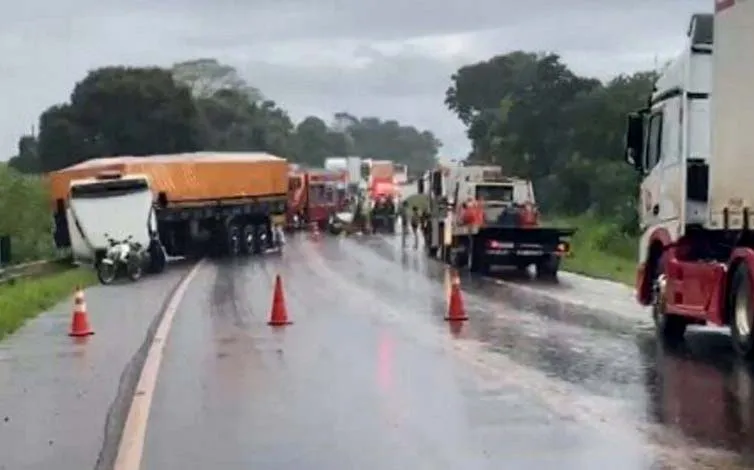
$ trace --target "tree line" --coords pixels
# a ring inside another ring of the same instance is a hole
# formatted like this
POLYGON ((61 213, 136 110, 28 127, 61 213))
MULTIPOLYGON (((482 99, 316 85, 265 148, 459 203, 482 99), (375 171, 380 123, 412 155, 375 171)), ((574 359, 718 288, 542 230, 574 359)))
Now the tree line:
MULTIPOLYGON (((28 174, 54 170, 100 155, 143 155, 203 150, 268 151, 305 164, 320 166, 327 156, 356 155, 398 161, 419 172, 435 165, 440 142, 432 133, 390 120, 336 113, 329 122, 312 115, 295 124, 286 111, 245 81, 235 69, 210 58, 178 63, 168 69, 155 67, 105 67, 92 71, 74 87, 68 103, 52 106, 40 115, 38 136, 23 136, 9 165, 28 174)), ((574 73, 557 54, 515 51, 462 67, 451 77, 444 103, 463 123, 472 146, 469 161, 501 164, 507 173, 532 178, 539 202, 545 212, 568 215, 589 213, 618 222, 628 231, 635 229, 636 174, 621 160, 626 113, 643 106, 658 74, 649 70, 618 76, 606 82, 574 73)))
POLYGON ((405 164, 414 171, 423 171, 435 165, 441 143, 430 131, 375 117, 358 117, 346 112, 336 113, 328 123, 318 116, 309 116, 296 124, 285 110, 240 76, 237 70, 214 59, 198 59, 175 64, 171 68, 110 66, 93 70, 74 86, 68 102, 48 107, 39 118, 38 135, 24 135, 19 140, 17 154, 10 159, 9 166, 25 173, 42 173, 60 169, 95 157, 126 155, 140 156, 208 150, 221 151, 266 151, 310 166, 322 166, 326 157, 356 155, 368 158, 386 159, 405 164))
POLYGON ((622 160, 624 129, 627 114, 645 105, 657 75, 654 71, 643 71, 628 75, 620 75, 605 83, 594 78, 580 76, 568 68, 557 54, 515 51, 462 67, 453 76, 445 97, 445 104, 464 124, 473 149, 467 159, 472 161, 500 164, 507 173, 532 178, 538 200, 545 212, 567 215, 591 214, 618 223, 626 233, 636 231, 637 174, 622 160))

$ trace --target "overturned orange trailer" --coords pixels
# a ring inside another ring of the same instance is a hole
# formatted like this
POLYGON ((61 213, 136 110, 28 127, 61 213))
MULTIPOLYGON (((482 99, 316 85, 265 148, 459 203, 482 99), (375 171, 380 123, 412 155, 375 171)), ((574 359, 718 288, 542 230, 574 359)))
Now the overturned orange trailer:
POLYGON ((273 228, 284 221, 287 199, 288 177, 288 164, 285 159, 266 153, 197 152, 193 153, 137 157, 129 156, 93 159, 52 173, 47 175, 55 221, 55 240, 58 247, 70 246, 67 210, 72 181, 80 184, 85 180, 94 187, 106 189, 115 185, 120 178, 139 176, 146 179, 154 196, 154 207, 160 241, 169 256, 186 256, 200 246, 212 245, 235 254, 242 252, 257 252, 264 249, 264 241, 274 239, 273 228))

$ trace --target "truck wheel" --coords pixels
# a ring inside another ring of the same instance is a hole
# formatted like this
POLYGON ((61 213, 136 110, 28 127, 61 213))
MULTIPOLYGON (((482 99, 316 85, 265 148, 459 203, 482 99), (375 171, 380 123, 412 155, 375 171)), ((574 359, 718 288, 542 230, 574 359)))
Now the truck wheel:
POLYGON ((752 331, 752 321, 754 317, 753 311, 754 307, 752 303, 752 294, 750 284, 750 275, 748 267, 746 263, 740 263, 736 269, 733 276, 731 290, 730 306, 731 331, 733 346, 737 354, 744 359, 751 360, 754 356, 754 334, 752 331))
POLYGON ((557 278, 557 274, 559 269, 560 262, 560 258, 554 255, 550 255, 542 258, 536 264, 536 274, 539 279, 554 280, 557 278))
POLYGON ((160 242, 156 240, 152 240, 148 248, 149 254, 149 272, 153 274, 157 274, 161 273, 165 270, 167 262, 167 256, 164 248, 160 242))
POLYGON ((227 228, 227 252, 229 256, 234 257, 238 256, 241 252, 241 246, 242 242, 241 237, 241 231, 237 224, 230 224, 227 228))
POLYGON ((674 346, 682 342, 688 323, 684 317, 667 313, 666 280, 663 267, 661 265, 657 270, 657 275, 653 283, 652 296, 652 314, 658 339, 669 346, 674 346))
POLYGON ((478 274, 487 274, 489 270, 489 264, 486 256, 483 250, 483 246, 479 241, 478 237, 477 239, 470 239, 467 248, 467 253, 470 258, 470 272, 478 274))
POLYGON ((520 263, 520 262, 515 264, 515 269, 518 274, 523 275, 528 275, 528 270, 529 264, 527 263, 520 263))
POLYGON ((241 231, 241 253, 245 255, 250 255, 253 251, 254 239, 255 237, 254 226, 249 224, 245 224, 241 231))
POLYGON ((256 226, 252 226, 251 228, 254 234, 252 238, 251 247, 251 254, 256 255, 262 254, 265 248, 262 243, 263 237, 266 231, 266 227, 263 225, 258 225, 256 226))

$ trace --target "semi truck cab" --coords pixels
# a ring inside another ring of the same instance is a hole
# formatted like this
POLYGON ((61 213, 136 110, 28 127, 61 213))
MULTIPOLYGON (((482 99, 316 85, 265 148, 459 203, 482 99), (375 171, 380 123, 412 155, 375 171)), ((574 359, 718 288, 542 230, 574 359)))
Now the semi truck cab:
POLYGON ((642 232, 638 248, 636 294, 639 304, 650 306, 658 337, 672 344, 681 341, 688 325, 707 325, 730 326, 734 348, 743 357, 754 358, 754 235, 751 228, 754 221, 754 186, 751 182, 754 166, 751 151, 754 146, 754 134, 749 127, 754 121, 754 65, 751 46, 754 42, 754 2, 739 0, 716 1, 714 13, 693 15, 687 32, 687 43, 680 55, 658 79, 645 107, 627 116, 625 159, 638 173, 641 181, 637 208, 642 232))
POLYGON ((126 175, 104 172, 96 177, 71 181, 66 216, 71 249, 75 260, 96 263, 108 247, 108 236, 116 240, 123 240, 130 236, 133 241, 148 249, 151 261, 151 270, 155 273, 164 269, 166 258, 164 251, 157 237, 158 229, 153 203, 153 193, 147 176, 138 174, 126 175))

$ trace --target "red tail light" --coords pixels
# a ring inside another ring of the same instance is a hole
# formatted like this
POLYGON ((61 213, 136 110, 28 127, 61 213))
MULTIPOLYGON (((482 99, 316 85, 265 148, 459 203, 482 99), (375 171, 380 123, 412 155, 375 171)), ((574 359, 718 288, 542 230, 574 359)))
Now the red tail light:
POLYGON ((499 242, 495 240, 487 240, 487 247, 491 249, 498 249, 502 247, 502 244, 499 242))

